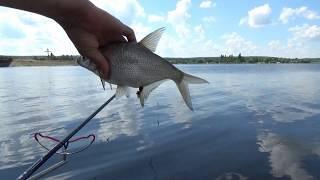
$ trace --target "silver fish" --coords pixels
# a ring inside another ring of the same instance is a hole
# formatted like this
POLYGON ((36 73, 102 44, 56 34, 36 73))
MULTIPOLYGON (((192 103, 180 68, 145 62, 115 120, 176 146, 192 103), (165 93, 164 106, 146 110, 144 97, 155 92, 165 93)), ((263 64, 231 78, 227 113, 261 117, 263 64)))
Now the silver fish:
MULTIPOLYGON (((138 43, 115 43, 110 45, 104 49, 102 49, 102 53, 110 60, 110 74, 109 79, 103 79, 108 83, 117 85, 116 98, 125 95, 129 96, 129 87, 139 88, 137 94, 141 104, 143 106, 150 93, 166 80, 171 80, 175 82, 187 106, 192 110, 193 110, 188 84, 196 84, 209 83, 205 80, 185 73, 178 69, 166 60, 154 53, 161 36, 165 28, 159 28, 145 37, 138 43)), ((79 65, 93 72, 98 76, 101 77, 96 67, 96 65, 86 58, 82 58, 77 61, 79 65)))

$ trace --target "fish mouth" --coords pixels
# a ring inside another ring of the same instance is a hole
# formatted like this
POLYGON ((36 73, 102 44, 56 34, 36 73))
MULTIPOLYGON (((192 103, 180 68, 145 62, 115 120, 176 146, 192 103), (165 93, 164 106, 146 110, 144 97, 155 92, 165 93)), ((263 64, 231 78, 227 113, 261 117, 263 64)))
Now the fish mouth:
POLYGON ((98 70, 95 64, 91 62, 88 58, 84 57, 79 58, 77 59, 77 63, 81 66, 95 73, 99 71, 98 70))
POLYGON ((89 69, 88 66, 89 68, 90 61, 86 58, 83 56, 81 57, 76 60, 77 64, 87 69, 89 69))

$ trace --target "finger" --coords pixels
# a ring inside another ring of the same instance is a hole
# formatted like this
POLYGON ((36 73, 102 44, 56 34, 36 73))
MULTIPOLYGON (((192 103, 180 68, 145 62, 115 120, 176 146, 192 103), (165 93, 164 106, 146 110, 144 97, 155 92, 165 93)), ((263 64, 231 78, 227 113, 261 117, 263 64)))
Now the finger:
POLYGON ((103 54, 106 59, 108 59, 108 57, 105 53, 107 52, 105 52, 109 45, 113 43, 126 43, 127 41, 122 35, 116 34, 118 35, 114 35, 111 37, 104 38, 103 40, 98 40, 100 41, 99 44, 100 44, 99 49, 102 54, 103 54))
POLYGON ((127 41, 121 34, 115 33, 116 34, 109 35, 103 38, 102 37, 100 41, 99 39, 100 43, 99 41, 100 44, 105 44, 104 46, 111 43, 120 42, 127 42, 127 41))
POLYGON ((123 35, 127 37, 128 42, 136 42, 136 39, 134 31, 129 27, 125 25, 124 24, 123 35))
POLYGON ((86 57, 92 61, 94 63, 95 63, 98 69, 102 74, 103 77, 102 78, 108 79, 110 70, 109 63, 109 62, 101 53, 98 49, 92 49, 84 52, 82 52, 82 55, 86 57))
POLYGON ((118 33, 106 33, 98 39, 100 46, 100 48, 102 48, 108 45, 109 44, 119 42, 127 42, 126 38, 124 38, 121 34, 121 33, 116 32, 118 33))
POLYGON ((127 40, 121 35, 120 34, 117 38, 117 42, 127 42, 127 40))

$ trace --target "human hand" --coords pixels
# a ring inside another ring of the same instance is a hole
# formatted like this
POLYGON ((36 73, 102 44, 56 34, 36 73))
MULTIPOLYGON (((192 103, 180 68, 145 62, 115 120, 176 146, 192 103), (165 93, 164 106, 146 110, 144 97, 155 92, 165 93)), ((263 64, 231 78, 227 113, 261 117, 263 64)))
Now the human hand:
POLYGON ((133 30, 105 11, 95 6, 87 0, 62 0, 61 3, 57 3, 57 9, 59 9, 58 13, 54 13, 52 18, 60 24, 63 28, 81 55, 86 57, 95 63, 99 70, 103 79, 108 79, 110 71, 109 61, 103 55, 100 51, 100 48, 108 46, 108 44, 115 42, 136 42, 135 34, 133 30), (124 35, 126 38, 125 40, 124 35))

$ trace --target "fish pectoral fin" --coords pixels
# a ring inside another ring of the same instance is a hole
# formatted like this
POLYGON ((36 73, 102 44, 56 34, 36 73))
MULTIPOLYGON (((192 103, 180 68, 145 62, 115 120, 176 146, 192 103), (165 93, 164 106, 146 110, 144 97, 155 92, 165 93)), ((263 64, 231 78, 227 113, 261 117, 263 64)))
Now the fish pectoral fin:
POLYGON ((159 41, 165 29, 163 26, 162 28, 160 28, 152 32, 142 39, 139 43, 140 44, 147 48, 153 52, 155 52, 159 41))
POLYGON ((116 92, 116 98, 119 98, 123 96, 124 95, 126 95, 128 98, 130 94, 130 90, 129 87, 125 86, 119 86, 118 84, 116 92))
POLYGON ((162 80, 155 82, 148 85, 142 88, 142 90, 139 94, 140 101, 142 108, 144 105, 144 103, 147 99, 152 91, 162 84, 162 83, 166 81, 167 80, 162 80))

